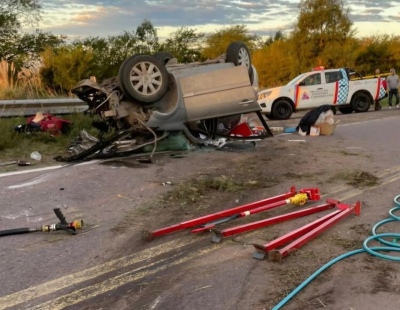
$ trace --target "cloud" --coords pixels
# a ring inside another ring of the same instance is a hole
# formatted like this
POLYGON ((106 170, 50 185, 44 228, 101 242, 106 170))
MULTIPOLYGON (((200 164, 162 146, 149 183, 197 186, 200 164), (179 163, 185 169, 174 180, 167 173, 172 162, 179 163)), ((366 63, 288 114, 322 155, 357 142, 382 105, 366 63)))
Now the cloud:
MULTIPOLYGON (((251 30, 260 35, 274 35, 278 30, 283 31, 292 29, 298 15, 300 0, 261 0, 255 1, 243 0, 110 0, 46 0, 41 3, 46 14, 41 25, 45 30, 74 37, 79 36, 83 37, 94 36, 106 37, 120 34, 124 31, 133 31, 146 19, 150 20, 157 29, 160 37, 167 35, 166 30, 175 29, 182 26, 198 29, 207 29, 212 30, 218 28, 232 25, 245 24, 251 30)), ((391 1, 379 0, 348 0, 347 3, 350 9, 350 19, 356 23, 362 22, 385 23, 398 20, 400 16, 400 0, 391 1)))

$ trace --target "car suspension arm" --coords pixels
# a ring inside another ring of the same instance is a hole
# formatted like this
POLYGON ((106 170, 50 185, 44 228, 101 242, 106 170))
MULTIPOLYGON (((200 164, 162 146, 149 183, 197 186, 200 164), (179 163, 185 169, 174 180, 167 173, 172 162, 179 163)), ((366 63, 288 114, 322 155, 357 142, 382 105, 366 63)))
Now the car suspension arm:
POLYGON ((70 156, 58 156, 54 158, 54 160, 62 162, 71 162, 80 160, 84 160, 87 157, 109 146, 117 140, 133 132, 133 131, 132 127, 131 129, 124 130, 114 134, 111 136, 103 140, 100 140, 93 145, 89 148, 78 154, 70 156))

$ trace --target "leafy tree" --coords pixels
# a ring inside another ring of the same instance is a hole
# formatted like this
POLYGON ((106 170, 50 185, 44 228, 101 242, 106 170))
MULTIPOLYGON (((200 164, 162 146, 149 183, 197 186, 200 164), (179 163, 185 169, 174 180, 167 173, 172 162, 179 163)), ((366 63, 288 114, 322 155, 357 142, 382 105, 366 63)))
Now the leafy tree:
POLYGON ((190 29, 186 27, 180 27, 177 31, 173 32, 160 46, 160 51, 165 51, 169 52, 177 58, 179 62, 186 63, 196 61, 200 59, 201 55, 200 47, 201 41, 204 36, 204 33, 196 33, 196 29, 190 29))
POLYGON ((159 44, 159 40, 157 35, 157 31, 153 25, 150 20, 145 19, 142 23, 142 24, 137 27, 136 32, 136 41, 137 53, 153 54, 157 49, 158 51, 159 44))
POLYGON ((32 24, 40 19, 41 8, 37 0, 2 0, 0 3, 0 59, 4 59, 9 62, 13 61, 16 55, 21 54, 21 46, 19 43, 22 37, 20 30, 23 23, 28 23, 32 24))
POLYGON ((131 32, 125 31, 120 35, 115 36, 111 36, 107 38, 95 37, 91 37, 81 40, 76 40, 71 44, 76 47, 80 47, 91 51, 95 56, 91 64, 91 75, 94 75, 100 81, 117 75, 120 66, 125 59, 136 54, 154 54, 159 48, 159 41, 156 30, 150 21, 146 19, 137 27, 136 31, 131 32))
POLYGON ((251 52, 255 49, 256 44, 259 40, 259 36, 249 33, 245 25, 235 25, 230 27, 224 28, 206 36, 202 53, 202 55, 205 59, 210 58, 214 58, 219 56, 225 53, 227 48, 229 44, 236 41, 240 41, 245 43, 251 52))
POLYGON ((302 0, 299 6, 300 10, 296 26, 292 34, 293 44, 299 59, 297 66, 297 71, 305 71, 316 65, 322 64, 326 66, 336 66, 337 60, 344 56, 344 50, 340 48, 348 43, 347 41, 353 37, 355 33, 352 29, 352 23, 349 17, 349 10, 344 7, 343 0, 302 0), (328 52, 335 49, 335 58, 328 52))
POLYGON ((32 24, 36 22, 40 19, 42 9, 39 3, 39 0, 2 0, 0 3, 0 26, 2 26, 2 21, 3 17, 8 17, 12 16, 17 20, 19 24, 23 23, 27 23, 32 24))
POLYGON ((52 48, 47 48, 43 54, 43 64, 40 72, 42 79, 47 86, 58 91, 67 92, 71 90, 75 86, 84 78, 89 78, 93 71, 93 63, 94 55, 92 51, 81 46, 62 46, 64 47, 52 48))
POLYGON ((292 65, 294 60, 290 52, 291 42, 284 40, 277 40, 268 45, 265 46, 261 49, 257 50, 253 53, 252 62, 257 69, 260 87, 263 88, 278 86, 286 83, 290 81, 292 77, 292 65))
POLYGON ((371 36, 360 39, 355 60, 355 65, 356 69, 367 74, 373 74, 376 68, 380 68, 382 73, 385 72, 389 72, 391 67, 397 67, 400 63, 399 49, 400 37, 385 35, 379 36, 371 36))
POLYGON ((265 41, 264 45, 270 46, 268 45, 270 45, 274 42, 279 40, 283 40, 284 38, 284 36, 282 32, 281 31, 277 31, 273 37, 271 36, 265 41))
POLYGON ((32 34, 25 34, 20 31, 23 24, 34 25, 40 19, 41 7, 38 0, 2 0, 0 4, 0 59, 6 60, 9 64, 13 63, 17 73, 22 66, 29 66, 38 59, 40 53, 48 46, 57 46, 63 43, 65 38, 56 36, 49 33, 42 32, 38 30, 32 34))
POLYGON ((132 55, 137 54, 138 49, 136 45, 137 40, 134 33, 125 31, 121 35, 113 36, 107 38, 91 37, 81 40, 77 40, 73 42, 73 46, 80 46, 83 48, 91 50, 95 56, 93 60, 92 69, 92 75, 96 76, 99 81, 112 77, 117 75, 120 66, 125 59, 132 55))

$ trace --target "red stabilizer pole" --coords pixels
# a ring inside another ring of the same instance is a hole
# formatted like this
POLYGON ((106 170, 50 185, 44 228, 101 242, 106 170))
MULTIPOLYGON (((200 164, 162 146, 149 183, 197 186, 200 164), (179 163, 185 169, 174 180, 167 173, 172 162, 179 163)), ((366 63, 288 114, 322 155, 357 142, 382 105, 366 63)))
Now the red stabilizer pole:
MULTIPOLYGON (((296 239, 311 231, 327 220, 341 212, 341 210, 337 210, 333 212, 304 226, 298 229, 284 235, 264 245, 263 248, 264 251, 270 251, 282 246, 286 244, 291 241, 296 239)), ((259 245, 256 249, 260 249, 259 245)))
POLYGON ((322 205, 321 205, 285 214, 270 218, 255 222, 249 223, 244 225, 233 227, 220 231, 219 232, 215 231, 219 236, 226 237, 257 229, 259 228, 268 226, 283 222, 297 218, 305 216, 319 212, 333 208, 336 205, 332 203, 327 203, 322 205))
MULTIPOLYGON (((218 224, 232 220, 238 218, 247 216, 261 212, 265 211, 281 206, 291 203, 287 200, 294 197, 294 196, 284 200, 272 203, 259 207, 247 210, 236 215, 231 217, 232 218, 225 217, 225 221, 209 223, 206 224, 202 227, 192 230, 192 233, 197 233, 212 229, 218 224)), ((312 201, 316 201, 320 199, 319 188, 312 188, 310 189, 303 189, 298 192, 300 193, 307 194, 307 200, 312 201)))
MULTIPOLYGON (((323 223, 296 240, 290 244, 285 247, 281 249, 268 252, 268 258, 269 260, 281 262, 283 258, 290 254, 292 252, 302 247, 306 243, 311 240, 338 222, 352 213, 359 215, 360 207, 360 203, 355 204, 357 205, 350 206, 346 209, 335 211, 338 213, 334 216, 325 220, 323 223)), ((343 204, 340 205, 343 207, 343 204)))
POLYGON ((280 195, 258 201, 233 208, 201 217, 187 221, 174 225, 150 232, 146 239, 150 239, 173 232, 200 225, 219 219, 241 213, 242 212, 269 204, 275 203, 282 200, 285 200, 294 196, 297 194, 295 186, 291 186, 290 192, 280 195))

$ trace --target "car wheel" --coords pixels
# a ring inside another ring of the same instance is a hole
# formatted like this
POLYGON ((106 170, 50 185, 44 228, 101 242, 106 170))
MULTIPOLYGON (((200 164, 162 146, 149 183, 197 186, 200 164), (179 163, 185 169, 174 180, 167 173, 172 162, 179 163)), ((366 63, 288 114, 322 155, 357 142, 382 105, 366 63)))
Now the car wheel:
POLYGON ((226 52, 226 62, 231 62, 235 64, 235 66, 239 66, 241 65, 246 67, 248 71, 250 80, 251 78, 252 70, 250 53, 247 47, 244 43, 240 42, 234 42, 230 44, 229 45, 226 52))
POLYGON ((357 113, 362 112, 366 112, 369 110, 371 103, 372 103, 370 98, 367 94, 363 93, 359 93, 355 95, 352 100, 352 106, 355 112, 357 113))
POLYGON ((119 85, 121 90, 123 94, 127 95, 128 94, 126 88, 125 88, 123 83, 121 79, 122 75, 122 73, 126 65, 127 61, 133 57, 137 56, 139 55, 133 55, 135 56, 131 56, 131 57, 124 60, 119 69, 118 74, 119 85))
POLYGON ((163 65, 166 65, 170 59, 175 58, 171 53, 162 51, 160 52, 158 52, 154 54, 154 57, 160 60, 165 64, 163 65))
POLYGON ((164 95, 168 87, 168 72, 161 60, 149 55, 136 55, 127 59, 121 66, 119 72, 119 80, 123 90, 126 95, 143 103, 151 103, 156 101, 164 95))
POLYGON ((288 101, 284 100, 280 100, 275 103, 274 104, 272 108, 272 116, 277 120, 284 120, 289 119, 293 112, 293 110, 292 106, 288 101))

